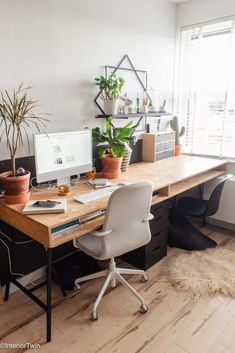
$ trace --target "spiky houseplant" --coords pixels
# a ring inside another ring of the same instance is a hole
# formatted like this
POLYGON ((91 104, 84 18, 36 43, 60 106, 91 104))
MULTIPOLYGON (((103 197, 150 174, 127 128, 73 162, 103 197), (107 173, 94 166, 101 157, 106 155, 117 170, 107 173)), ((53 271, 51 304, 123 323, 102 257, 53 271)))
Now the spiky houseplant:
POLYGON ((176 116, 175 115, 171 121, 170 120, 170 125, 173 131, 175 131, 175 154, 176 156, 180 155, 181 151, 180 137, 182 137, 185 133, 185 129, 184 125, 180 130, 179 125, 178 117, 176 116))
MULTIPOLYGON (((9 151, 12 164, 12 168, 11 172, 1 173, 0 178, 5 187, 6 176, 12 185, 15 177, 19 178, 23 175, 30 173, 24 171, 22 167, 17 176, 16 165, 16 157, 18 149, 20 146, 24 147, 25 142, 27 145, 28 151, 30 151, 29 135, 28 134, 33 126, 39 133, 42 127, 45 127, 45 123, 49 120, 42 117, 35 115, 33 111, 37 104, 37 102, 29 98, 30 87, 25 87, 21 83, 18 88, 11 93, 8 90, 0 91, 0 143, 6 142, 6 145, 9 151)), ((7 192, 5 189, 5 193, 7 196, 7 192)), ((9 194, 12 194, 11 190, 9 194)))

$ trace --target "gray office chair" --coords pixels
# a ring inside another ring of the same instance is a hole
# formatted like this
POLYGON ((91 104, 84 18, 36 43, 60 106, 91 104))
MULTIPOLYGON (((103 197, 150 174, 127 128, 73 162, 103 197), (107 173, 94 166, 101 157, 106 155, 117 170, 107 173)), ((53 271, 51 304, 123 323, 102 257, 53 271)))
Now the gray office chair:
POLYGON ((143 181, 125 186, 115 191, 111 196, 108 203, 104 223, 102 229, 80 237, 74 240, 74 246, 79 248, 87 254, 99 260, 105 260, 110 259, 109 268, 94 274, 82 277, 75 280, 75 287, 79 288, 79 283, 92 279, 102 277, 107 277, 95 302, 91 316, 92 321, 98 319, 97 308, 110 282, 112 287, 116 287, 116 279, 120 282, 141 302, 140 310, 141 314, 147 312, 148 308, 140 294, 122 277, 122 274, 137 274, 142 275, 142 281, 147 281, 148 278, 143 270, 118 268, 113 258, 128 252, 147 244, 151 240, 151 235, 148 221, 154 217, 150 213, 151 200, 153 188, 151 183, 143 181))

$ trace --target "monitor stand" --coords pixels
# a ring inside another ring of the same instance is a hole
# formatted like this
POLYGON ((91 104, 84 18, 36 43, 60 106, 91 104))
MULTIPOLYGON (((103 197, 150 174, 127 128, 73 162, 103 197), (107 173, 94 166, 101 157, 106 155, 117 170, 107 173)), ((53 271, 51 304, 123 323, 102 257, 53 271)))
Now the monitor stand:
POLYGON ((77 175, 76 179, 69 177, 71 176, 67 177, 59 177, 57 180, 57 186, 64 185, 72 186, 76 185, 76 184, 80 178, 80 175, 77 175))

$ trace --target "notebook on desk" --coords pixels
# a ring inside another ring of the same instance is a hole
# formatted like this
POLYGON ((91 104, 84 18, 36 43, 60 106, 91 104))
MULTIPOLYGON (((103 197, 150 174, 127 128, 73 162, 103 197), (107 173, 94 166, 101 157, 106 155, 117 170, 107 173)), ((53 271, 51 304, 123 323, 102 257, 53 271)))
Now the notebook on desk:
POLYGON ((49 200, 41 200, 39 201, 35 200, 31 200, 27 202, 23 210, 22 211, 23 214, 29 215, 38 214, 57 213, 62 213, 66 212, 66 199, 53 199, 48 201, 55 201, 55 205, 51 207, 46 207, 42 205, 43 206, 40 206, 34 205, 38 202, 46 202, 49 200))

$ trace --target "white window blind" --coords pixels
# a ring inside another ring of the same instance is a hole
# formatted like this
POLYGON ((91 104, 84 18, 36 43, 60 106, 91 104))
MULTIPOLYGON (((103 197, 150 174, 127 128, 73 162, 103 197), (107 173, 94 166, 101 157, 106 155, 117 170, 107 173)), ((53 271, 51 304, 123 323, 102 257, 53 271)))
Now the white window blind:
POLYGON ((223 157, 235 157, 235 38, 234 33, 235 23, 233 18, 215 23, 197 26, 187 29, 182 29, 180 35, 178 73, 178 77, 176 89, 176 113, 180 119, 181 125, 186 126, 186 134, 182 139, 183 151, 189 153, 211 155, 223 157))

